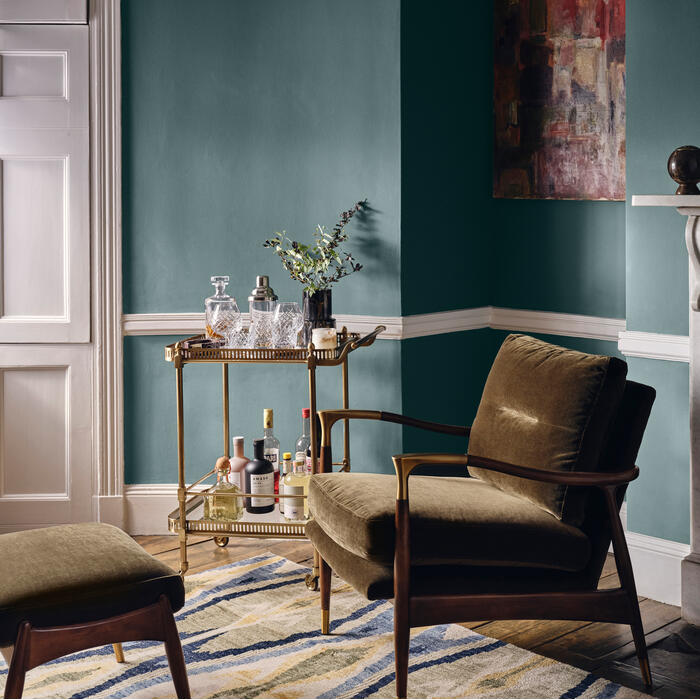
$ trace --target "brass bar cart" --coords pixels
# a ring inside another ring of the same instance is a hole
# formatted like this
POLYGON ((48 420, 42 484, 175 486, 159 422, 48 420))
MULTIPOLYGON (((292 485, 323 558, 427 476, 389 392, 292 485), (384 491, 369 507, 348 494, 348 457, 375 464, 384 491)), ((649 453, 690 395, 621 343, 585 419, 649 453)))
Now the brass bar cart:
MULTIPOLYGON (((222 521, 195 517, 195 512, 203 503, 203 482, 215 474, 214 468, 187 487, 185 480, 183 381, 184 365, 220 363, 222 367, 222 424, 224 456, 229 457, 230 434, 229 421, 229 386, 228 365, 241 363, 296 364, 306 365, 308 373, 310 411, 313 417, 317 412, 316 371, 318 367, 342 365, 342 401, 344 409, 349 407, 348 369, 348 356, 354 350, 372 345, 379 334, 386 328, 380 325, 367 335, 349 333, 345 327, 337 333, 337 345, 335 349, 319 350, 311 344, 306 348, 285 349, 211 348, 195 346, 204 336, 193 336, 165 347, 165 360, 174 364, 176 380, 178 460, 178 507, 169 514, 168 521, 169 530, 179 536, 180 574, 184 575, 188 568, 187 553, 187 534, 213 536, 217 546, 227 546, 230 537, 247 537, 293 539, 305 539, 305 521, 286 521, 278 516, 276 509, 272 514, 257 515, 247 514, 239 521, 222 521)), ((313 474, 319 470, 316 421, 311 419, 311 459, 313 474)), ((344 460, 333 464, 341 467, 341 471, 350 471, 349 425, 345 420, 344 429, 344 460)), ((318 585, 318 558, 315 552, 313 572, 306 577, 306 585, 314 591, 318 585)), ((231 496, 237 498, 251 495, 243 493, 231 496)))

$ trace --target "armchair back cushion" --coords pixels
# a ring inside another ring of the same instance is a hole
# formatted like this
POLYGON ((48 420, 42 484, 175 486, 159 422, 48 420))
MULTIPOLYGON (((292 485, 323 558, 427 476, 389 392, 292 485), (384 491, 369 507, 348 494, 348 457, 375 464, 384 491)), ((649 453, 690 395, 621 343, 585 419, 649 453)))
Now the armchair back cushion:
MULTIPOLYGON (((504 340, 490 371, 470 436, 469 454, 535 468, 557 471, 596 471, 600 469, 601 453, 606 448, 625 386, 627 363, 613 357, 594 355, 562 348, 525 335, 511 334, 504 340)), ((507 492, 524 498, 571 525, 580 526, 584 519, 587 491, 555 484, 547 484, 469 466, 470 474, 507 492)))

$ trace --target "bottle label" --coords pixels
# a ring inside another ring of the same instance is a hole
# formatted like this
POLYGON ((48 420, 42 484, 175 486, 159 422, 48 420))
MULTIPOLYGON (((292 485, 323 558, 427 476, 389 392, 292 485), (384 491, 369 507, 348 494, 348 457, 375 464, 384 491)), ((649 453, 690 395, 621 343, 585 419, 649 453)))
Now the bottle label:
POLYGON ((295 454, 295 461, 299 461, 306 462, 306 452, 304 451, 297 451, 295 454))
POLYGON ((279 448, 269 448, 264 451, 264 458, 272 463, 274 469, 277 471, 279 470, 279 465, 278 461, 279 453, 279 448))
MULTIPOLYGON (((250 493, 255 494, 259 493, 264 494, 272 494, 274 491, 274 477, 272 472, 265 474, 250 474, 250 493)), ((262 507, 269 506, 274 504, 274 498, 260 498, 252 497, 250 504, 253 507, 262 507)))
POLYGON ((306 472, 309 474, 313 473, 312 472, 312 459, 310 455, 307 455, 305 459, 306 468, 306 472))
MULTIPOLYGON (((291 520, 304 520, 304 498, 284 498, 284 518, 291 520)), ((303 495, 304 490, 302 486, 293 486, 285 485, 285 494, 290 495, 303 495)))

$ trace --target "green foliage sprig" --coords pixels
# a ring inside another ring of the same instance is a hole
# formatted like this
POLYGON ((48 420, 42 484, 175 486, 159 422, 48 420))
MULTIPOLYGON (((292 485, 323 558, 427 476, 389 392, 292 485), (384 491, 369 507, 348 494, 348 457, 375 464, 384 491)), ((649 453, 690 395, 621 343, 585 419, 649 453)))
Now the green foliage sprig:
POLYGON ((352 255, 346 251, 340 249, 341 244, 347 240, 349 234, 344 231, 345 227, 356 213, 367 208, 367 199, 358 202, 350 209, 341 213, 338 223, 328 232, 325 226, 317 225, 313 235, 314 243, 309 245, 290 239, 285 231, 279 232, 263 243, 264 248, 272 248, 280 258, 284 267, 293 279, 302 283, 306 292, 311 295, 320 290, 326 289, 344 277, 362 269, 362 265, 356 262, 352 255))

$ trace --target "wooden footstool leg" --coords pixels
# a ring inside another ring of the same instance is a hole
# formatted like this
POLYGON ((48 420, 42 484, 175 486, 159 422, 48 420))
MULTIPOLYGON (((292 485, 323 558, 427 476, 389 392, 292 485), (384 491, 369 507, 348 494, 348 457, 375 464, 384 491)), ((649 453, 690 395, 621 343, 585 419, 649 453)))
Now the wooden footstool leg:
POLYGON ((112 645, 116 659, 117 663, 124 663, 125 661, 122 645, 121 643, 116 643, 112 645))
POLYGON ((29 622, 24 622, 20 625, 14 648, 12 658, 9 669, 4 694, 4 698, 21 698, 23 690, 28 662, 29 650, 29 645, 31 633, 31 626, 29 622))
POLYGON ((184 657, 178 632, 169 600, 166 595, 161 595, 160 601, 163 631, 165 648, 172 677, 178 698, 189 698, 191 697, 184 657))

